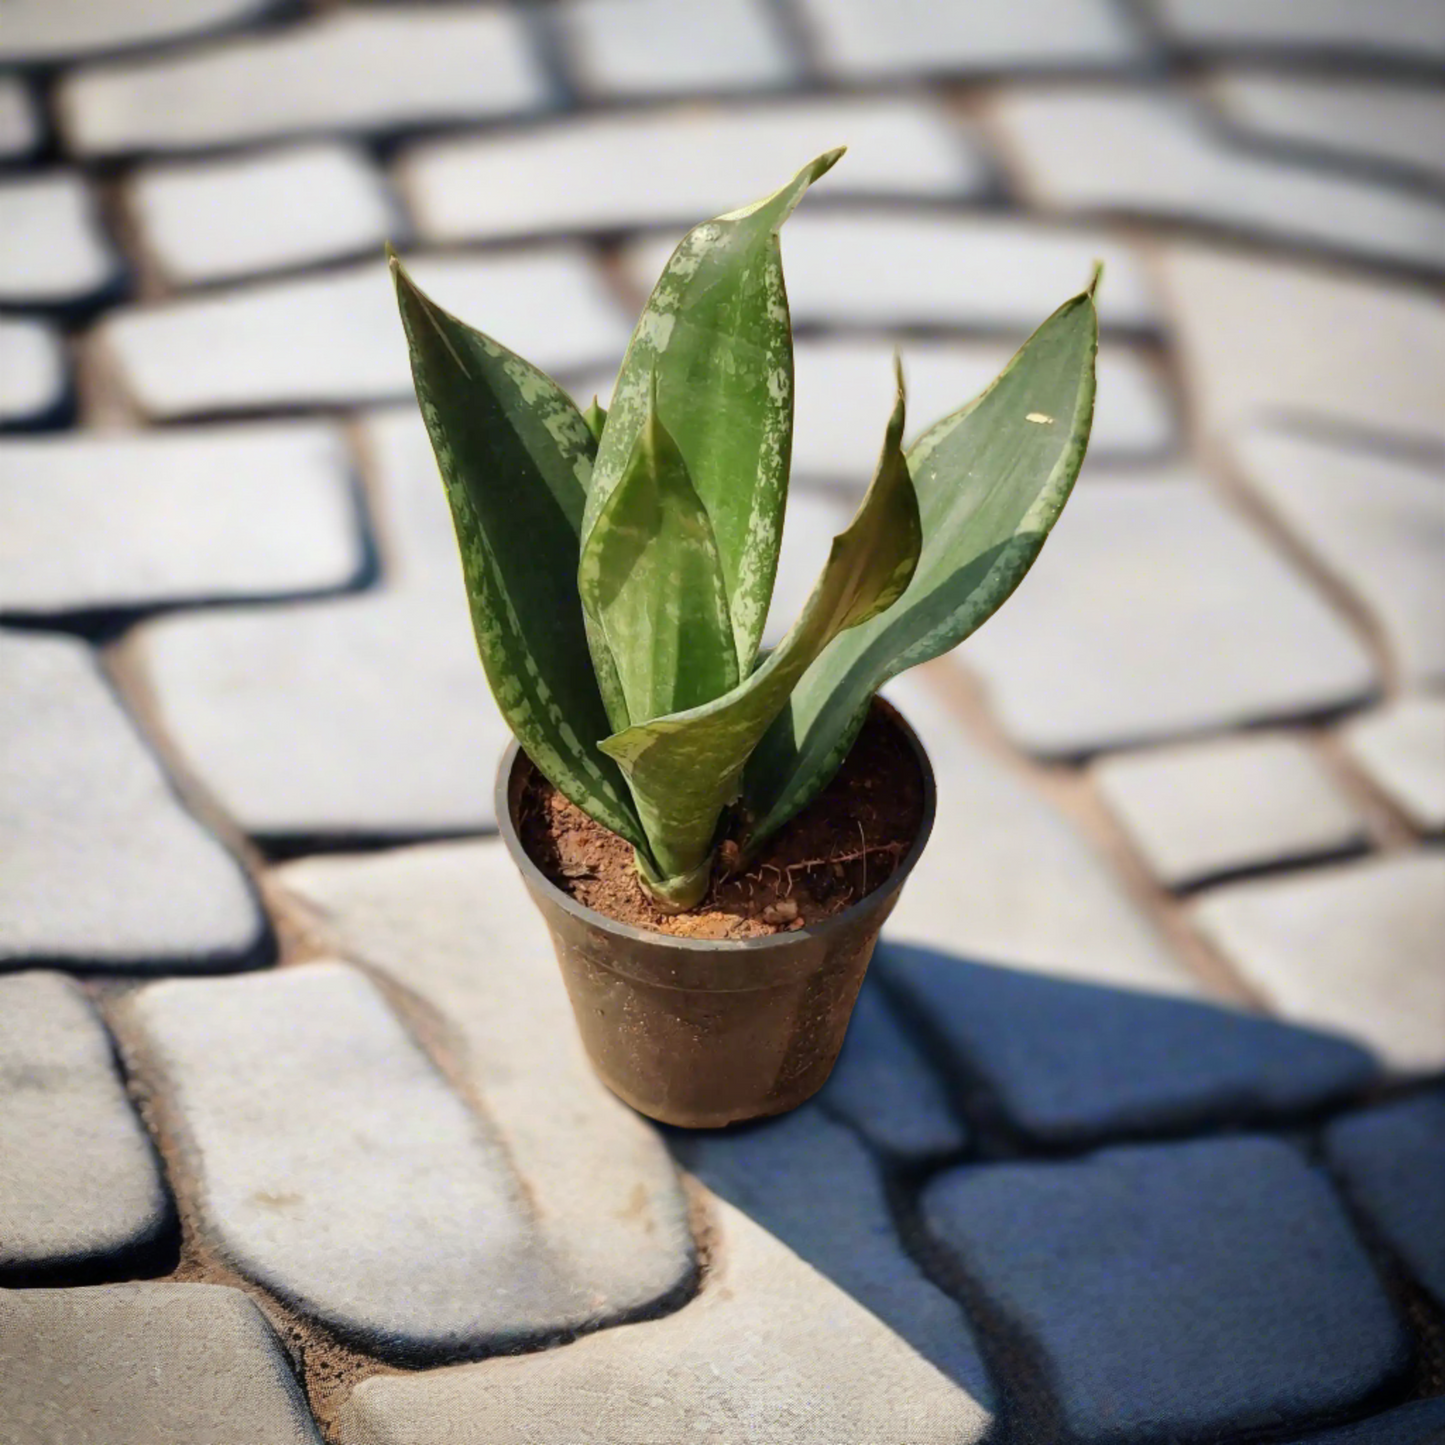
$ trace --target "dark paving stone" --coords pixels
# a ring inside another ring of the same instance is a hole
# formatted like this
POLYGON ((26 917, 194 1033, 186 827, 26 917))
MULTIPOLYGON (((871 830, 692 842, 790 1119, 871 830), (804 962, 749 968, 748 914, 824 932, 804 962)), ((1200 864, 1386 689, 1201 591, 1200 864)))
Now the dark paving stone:
POLYGON ((961 1168, 937 1178, 921 1196, 925 1224, 962 1273, 1029 1396, 1026 1405, 1081 1441, 1115 1441, 1123 1437, 1223 1439, 1230 1432, 1300 1425, 1359 1404, 1406 1367, 1408 1340, 1329 1182, 1291 1147, 1271 1138, 1240 1137, 1225 1140, 1114 1149, 1077 1162, 961 1168))
POLYGON ((1414 1402, 1369 1418, 1293 1441, 1289 1445, 1440 1445, 1445 1439, 1445 1397, 1414 1402))
POLYGON ((1380 1075, 1368 1052, 1344 1040, 1213 1004, 1079 983, 964 961, 922 948, 891 944, 881 948, 874 964, 879 977, 954 1059, 971 1108, 1029 1140, 1052 1145, 1073 1145, 1115 1137, 1189 1129, 1219 1123, 1276 1119, 1304 1113, 1362 1089, 1380 1075))
POLYGON ((670 1143, 679 1162, 874 1314, 942 1372, 991 1409, 992 1390, 961 1308, 926 1278, 901 1245, 877 1164, 847 1128, 827 1118, 819 1108, 809 1105, 779 1119, 739 1131, 696 1134, 670 1130, 670 1143))
POLYGON ((1328 1157, 1352 1202, 1371 1220, 1418 1281, 1445 1307, 1445 1088, 1388 1103, 1338 1119, 1325 1135, 1328 1157))

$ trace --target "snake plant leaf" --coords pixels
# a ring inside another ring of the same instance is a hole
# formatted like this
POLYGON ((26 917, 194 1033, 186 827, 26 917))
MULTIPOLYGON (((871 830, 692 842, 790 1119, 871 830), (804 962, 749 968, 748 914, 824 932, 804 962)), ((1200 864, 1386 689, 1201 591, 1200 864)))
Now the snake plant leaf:
POLYGON ((793 364, 790 322, 777 232, 810 185, 835 165, 843 150, 834 150, 814 160, 774 195, 691 230, 669 259, 634 332, 622 365, 599 447, 583 530, 584 539, 629 464, 656 376, 659 415, 684 457, 694 486, 711 519, 722 562, 739 663, 745 675, 754 664, 771 598, 786 499, 793 416, 793 364))
POLYGON ((579 589, 588 618, 600 630, 615 664, 630 718, 641 722, 709 702, 737 685, 739 672, 719 554, 708 514, 695 490, 681 454, 652 405, 636 440, 629 464, 599 514, 582 549, 578 572, 579 589))
POLYGON ((605 426, 607 413, 601 406, 598 398, 595 394, 592 402, 582 416, 595 441, 600 441, 605 426))
POLYGON ((439 307, 417 287, 393 254, 391 262, 418 400, 434 450, 454 522, 478 651, 501 714, 531 760, 562 793, 600 823, 644 849, 647 841, 617 768, 595 745, 610 729, 588 650, 576 580, 579 535, 595 449, 594 437, 570 399, 541 371, 439 307))
POLYGON ((887 680, 954 647, 984 623, 1013 592, 1037 556, 1072 490, 1087 447, 1093 412, 1098 325, 1094 297, 1098 271, 1086 291, 1063 305, 1036 331, 993 384, 977 400, 935 425, 909 450, 908 463, 921 508, 924 546, 910 587, 895 608, 837 639, 808 670, 748 765, 745 790, 756 845, 810 802, 833 775, 859 732, 872 696, 887 680))
POLYGON ((901 447, 905 410, 902 375, 899 371, 897 399, 873 482, 850 526, 833 540, 828 559, 799 620, 763 663, 730 692, 702 706, 634 726, 602 742, 602 749, 621 764, 660 869, 658 878, 648 880, 655 892, 676 906, 691 906, 702 863, 710 854, 719 814, 735 797, 747 758, 782 709, 798 680, 837 635, 884 612, 905 593, 919 558, 922 537, 918 504, 901 447))

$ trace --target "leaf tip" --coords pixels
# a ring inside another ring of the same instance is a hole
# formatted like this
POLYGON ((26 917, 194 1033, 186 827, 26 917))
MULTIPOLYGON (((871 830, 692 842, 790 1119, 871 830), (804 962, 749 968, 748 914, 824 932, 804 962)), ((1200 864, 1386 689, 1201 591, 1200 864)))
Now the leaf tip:
POLYGON ((1096 299, 1096 293, 1104 273, 1104 263, 1100 261, 1095 261, 1090 281, 1085 293, 1091 301, 1096 299))
POLYGON ((847 146, 843 145, 832 149, 822 154, 811 165, 811 180, 815 181, 830 171, 847 152, 847 146))

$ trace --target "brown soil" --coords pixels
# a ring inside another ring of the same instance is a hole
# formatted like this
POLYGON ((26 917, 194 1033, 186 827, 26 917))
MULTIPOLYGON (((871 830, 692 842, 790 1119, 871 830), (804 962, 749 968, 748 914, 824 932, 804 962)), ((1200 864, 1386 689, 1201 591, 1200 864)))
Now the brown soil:
POLYGON ((908 742, 876 706, 842 767, 820 796, 770 840, 745 871, 727 872, 729 862, 737 867, 737 843, 724 840, 708 894, 696 908, 684 914, 663 913, 643 890, 634 871, 632 846, 590 818, 533 769, 517 804, 519 835, 530 857, 555 885, 584 905, 632 926, 677 936, 711 939, 755 938, 800 929, 844 910, 890 877, 916 835, 922 817, 923 779, 908 742))

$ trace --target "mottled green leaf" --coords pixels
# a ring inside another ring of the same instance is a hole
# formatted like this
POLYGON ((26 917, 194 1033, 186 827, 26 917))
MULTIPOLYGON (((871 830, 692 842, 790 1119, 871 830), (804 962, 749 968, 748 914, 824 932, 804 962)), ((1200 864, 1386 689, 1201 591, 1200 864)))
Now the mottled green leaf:
POLYGON ((1065 304, 1041 326, 984 394, 928 431, 910 451, 908 461, 922 516, 923 550, 909 588, 895 608, 837 639, 808 670, 748 765, 746 792, 756 841, 768 836, 808 803, 833 775, 855 739, 873 695, 888 679, 955 646, 985 622, 1011 594, 1031 566, 1068 498, 1085 455, 1093 413, 1098 326, 1093 294, 1098 275, 1088 291, 1065 304))
POLYGON ((583 534, 587 533, 629 463, 656 376, 659 415, 684 457, 695 488, 711 518, 725 578, 738 659, 744 675, 753 665, 770 603, 785 506, 792 431, 793 373, 791 333, 777 231, 811 185, 843 154, 837 149, 815 160, 773 196, 691 230, 670 258, 637 326, 623 362, 599 448, 583 534))
POLYGON ((602 632, 615 666, 630 718, 641 722, 709 702, 738 684, 739 672, 721 565, 710 519, 694 488, 680 451, 651 406, 626 469, 600 512, 582 549, 577 579, 587 618, 602 632))
POLYGON ((719 814, 735 796, 744 764, 806 670, 839 633, 878 615, 904 594, 919 557, 921 538, 918 505, 901 448, 905 409, 901 372, 897 399, 873 482, 850 526, 833 540, 829 557, 799 620, 761 666, 729 693, 703 706, 634 726, 602 743, 603 750, 618 761, 626 776, 666 888, 672 878, 694 874, 710 851, 719 814))
POLYGON ((598 750, 597 743, 610 729, 590 658, 576 582, 580 530, 596 442, 578 410, 550 378, 496 342, 441 309, 418 289, 394 256, 392 265, 420 408, 430 436, 452 513, 480 658, 503 717, 532 761, 574 804, 640 848, 646 840, 615 765, 598 750))

